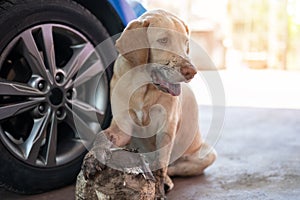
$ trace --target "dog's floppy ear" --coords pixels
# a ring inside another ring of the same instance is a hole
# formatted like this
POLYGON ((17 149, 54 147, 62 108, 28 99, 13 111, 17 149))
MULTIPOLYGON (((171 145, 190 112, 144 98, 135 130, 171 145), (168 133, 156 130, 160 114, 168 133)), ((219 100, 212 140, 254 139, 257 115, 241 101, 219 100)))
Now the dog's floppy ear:
POLYGON ((149 50, 149 45, 147 37, 147 28, 149 25, 149 21, 145 19, 146 20, 135 20, 130 23, 125 29, 118 40, 116 42, 116 47, 120 54, 126 58, 132 65, 132 66, 136 66, 140 65, 145 64, 148 62, 149 50))
MULTIPOLYGON (((190 37, 190 31, 188 26, 184 23, 184 27, 185 26, 188 37, 190 37)), ((190 43, 188 43, 187 46, 187 50, 186 51, 188 55, 190 52, 190 43)))

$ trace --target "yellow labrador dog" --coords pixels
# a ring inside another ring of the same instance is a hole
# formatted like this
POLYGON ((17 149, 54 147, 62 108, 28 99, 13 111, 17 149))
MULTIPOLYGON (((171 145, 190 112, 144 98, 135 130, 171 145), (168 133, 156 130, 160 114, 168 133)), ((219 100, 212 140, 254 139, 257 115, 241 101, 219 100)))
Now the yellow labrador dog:
MULTIPOLYGON (((109 128, 103 131, 116 146, 124 146, 129 145, 139 149, 142 152, 156 152, 157 159, 151 161, 150 165, 156 165, 156 169, 162 168, 159 175, 163 181, 168 182, 170 190, 173 186, 168 176, 189 176, 202 174, 205 168, 212 164, 216 158, 216 153, 213 148, 202 141, 198 125, 198 107, 193 92, 186 83, 190 81, 194 76, 197 73, 189 58, 189 29, 180 19, 168 12, 161 10, 149 11, 136 20, 132 21, 126 28, 115 44, 120 54, 115 63, 114 68, 114 74, 111 83, 111 88, 112 98, 115 92, 120 99, 115 104, 122 104, 122 97, 128 96, 128 88, 132 88, 136 82, 134 81, 144 75, 148 77, 148 82, 134 90, 130 95, 127 112, 119 114, 113 113, 113 119, 109 128), (140 129, 136 127, 146 127, 152 123, 153 127, 148 129, 140 129), (127 120, 135 122, 136 126, 132 126, 127 120), (126 76, 121 85, 117 83, 126 76), (161 107, 154 106, 159 104, 161 107), (120 126, 127 126, 124 128, 120 126)), ((112 101, 112 107, 114 108, 114 103, 112 101)))

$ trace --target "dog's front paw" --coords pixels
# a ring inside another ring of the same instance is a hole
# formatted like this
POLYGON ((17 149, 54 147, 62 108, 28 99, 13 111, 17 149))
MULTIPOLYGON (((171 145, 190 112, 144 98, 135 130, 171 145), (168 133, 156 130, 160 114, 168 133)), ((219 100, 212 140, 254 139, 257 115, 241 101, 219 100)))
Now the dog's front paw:
POLYGON ((159 200, 164 199, 166 199, 164 184, 165 182, 164 178, 163 171, 164 170, 160 169, 156 171, 155 170, 154 174, 156 182, 155 187, 155 199, 159 200))
POLYGON ((174 188, 174 184, 170 177, 167 175, 166 174, 164 181, 164 188, 165 192, 169 192, 170 191, 174 188))
POLYGON ((167 198, 165 194, 160 194, 156 193, 155 196, 155 200, 166 200, 167 198))

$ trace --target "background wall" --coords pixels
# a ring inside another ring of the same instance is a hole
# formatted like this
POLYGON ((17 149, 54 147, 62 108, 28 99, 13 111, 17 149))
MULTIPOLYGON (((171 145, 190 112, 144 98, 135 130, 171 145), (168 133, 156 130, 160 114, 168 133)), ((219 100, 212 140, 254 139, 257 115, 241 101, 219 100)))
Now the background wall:
POLYGON ((203 0, 188 0, 184 1, 180 0, 165 1, 155 0, 147 0, 145 2, 148 9, 157 8, 162 8, 170 11, 179 16, 189 24, 191 31, 191 35, 192 39, 203 47, 219 69, 228 68, 276 69, 289 70, 300 70, 300 58, 297 54, 300 50, 300 1, 294 0, 221 0, 223 1, 213 0, 209 1, 203 0))

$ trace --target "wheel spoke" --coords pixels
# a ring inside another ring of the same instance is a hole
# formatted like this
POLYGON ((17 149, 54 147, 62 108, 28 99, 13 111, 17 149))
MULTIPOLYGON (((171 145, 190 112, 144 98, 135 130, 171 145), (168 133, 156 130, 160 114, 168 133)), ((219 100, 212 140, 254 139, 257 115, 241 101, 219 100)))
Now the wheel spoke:
POLYGON ((12 117, 27 111, 35 107, 45 99, 43 98, 37 98, 29 101, 13 103, 8 105, 1 106, 0 109, 0 120, 6 119, 7 118, 12 117))
POLYGON ((33 72, 33 74, 38 74, 40 75, 47 80, 50 81, 47 70, 42 57, 39 51, 36 43, 33 37, 31 30, 27 30, 21 34, 21 37, 24 44, 24 48, 21 50, 24 52, 22 52, 24 56, 29 64, 33 72))
POLYGON ((51 112, 49 109, 45 116, 41 117, 43 118, 35 119, 34 121, 34 125, 30 134, 26 141, 21 145, 21 149, 23 153, 26 160, 31 163, 35 164, 37 160, 42 143, 46 136, 47 129, 47 125, 48 126, 51 114, 51 112))
MULTIPOLYGON (((104 72, 104 69, 102 64, 100 60, 98 60, 95 62, 85 70, 81 72, 80 70, 80 74, 77 74, 76 79, 71 83, 73 87, 74 86, 77 87, 94 77, 99 74, 104 72)), ((66 86, 68 87, 72 86, 70 85, 66 86)))
POLYGON ((74 131, 77 132, 77 137, 81 139, 83 143, 87 143, 88 144, 94 140, 96 132, 93 130, 92 129, 89 124, 85 123, 88 121, 82 115, 78 115, 74 110, 67 106, 67 112, 68 118, 66 121, 72 128, 73 126, 74 131))
POLYGON ((94 51, 94 47, 89 43, 86 43, 86 44, 75 46, 77 47, 73 47, 74 51, 73 55, 69 62, 67 64, 65 68, 65 69, 67 72, 67 82, 71 80, 84 64, 85 62, 94 51))
POLYGON ((42 32, 44 45, 45 49, 44 48, 45 53, 45 57, 47 61, 50 71, 52 75, 52 78, 54 78, 56 69, 55 53, 53 37, 53 33, 52 30, 53 26, 51 25, 46 25, 42 26, 42 32))
POLYGON ((27 85, 22 83, 18 83, 5 80, 0 80, 0 95, 19 96, 29 96, 33 97, 38 96, 43 96, 43 93, 38 90, 27 85))
POLYGON ((71 101, 70 101, 72 105, 73 112, 76 112, 80 117, 81 115, 84 119, 88 119, 89 121, 93 121, 98 123, 103 120, 105 112, 99 110, 95 107, 88 104, 82 101, 76 99, 71 101))
POLYGON ((47 143, 46 160, 46 165, 49 166, 54 166, 56 165, 56 161, 57 143, 57 120, 55 112, 53 112, 52 115, 51 119, 51 123, 49 135, 47 143))

